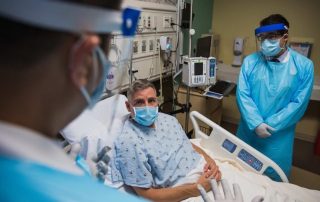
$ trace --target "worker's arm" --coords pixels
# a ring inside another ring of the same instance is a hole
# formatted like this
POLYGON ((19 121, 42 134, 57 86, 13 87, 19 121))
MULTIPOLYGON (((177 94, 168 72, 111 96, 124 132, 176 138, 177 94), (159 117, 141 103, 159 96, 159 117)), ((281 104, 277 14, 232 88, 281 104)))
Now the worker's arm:
POLYGON ((199 196, 200 194, 199 190, 197 188, 197 184, 201 184, 208 192, 210 189, 210 185, 209 178, 206 178, 203 174, 199 179, 197 183, 183 185, 175 187, 169 188, 150 188, 132 187, 138 195, 150 200, 159 202, 163 201, 164 202, 170 202, 181 201, 188 198, 193 197, 199 196))
POLYGON ((236 93, 237 104, 242 118, 245 122, 250 130, 252 131, 259 125, 264 122, 263 118, 256 104, 253 100, 251 96, 251 90, 252 86, 250 86, 249 81, 249 74, 251 70, 251 67, 257 65, 255 64, 250 64, 254 62, 250 62, 250 58, 245 58, 245 59, 241 68, 238 80, 238 83, 236 93))
POLYGON ((310 62, 303 68, 304 70, 302 78, 300 79, 299 86, 295 93, 292 97, 289 103, 282 109, 276 113, 266 119, 265 123, 276 129, 275 131, 281 130, 289 127, 297 123, 302 117, 307 107, 313 88, 314 70, 312 62, 310 62))
POLYGON ((193 149, 201 155, 203 156, 207 163, 205 165, 203 169, 203 171, 205 175, 205 177, 209 178, 212 177, 218 181, 221 180, 221 173, 218 166, 216 164, 214 160, 204 151, 199 147, 193 144, 192 145, 193 149))

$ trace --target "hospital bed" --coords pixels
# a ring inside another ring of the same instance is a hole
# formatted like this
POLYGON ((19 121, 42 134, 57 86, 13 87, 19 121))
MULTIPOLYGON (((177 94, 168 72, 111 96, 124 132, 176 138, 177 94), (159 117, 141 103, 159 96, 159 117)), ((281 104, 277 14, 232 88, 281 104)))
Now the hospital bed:
MULTIPOLYGON (((242 183, 243 189, 247 191, 244 197, 245 201, 250 201, 249 199, 258 193, 271 197, 275 195, 275 191, 279 190, 283 193, 294 195, 297 199, 300 195, 306 201, 316 202, 320 197, 320 192, 303 188, 289 183, 277 183, 262 175, 268 167, 273 168, 278 174, 283 182, 288 182, 287 177, 277 164, 229 132, 196 111, 190 112, 190 118, 192 122, 195 134, 195 138, 190 141, 199 146, 215 159, 220 169, 223 169, 223 175, 228 178, 230 183, 242 183), (202 132, 201 127, 205 124, 210 128, 209 133, 202 132), (235 162, 239 167, 235 166, 229 162, 235 162)), ((86 146, 82 154, 87 158, 91 158, 95 155, 105 146, 112 147, 113 142, 121 130, 125 119, 129 114, 125 106, 126 97, 122 95, 117 95, 98 102, 96 106, 91 110, 87 110, 78 117, 60 132, 70 143, 80 142, 86 146)), ((123 183, 115 184, 106 178, 105 184, 126 192, 131 192, 130 187, 126 187, 123 183)), ((195 197, 197 199, 191 198, 185 201, 202 201, 201 197, 195 197)), ((275 201, 272 198, 265 201, 275 201)), ((108 175, 111 175, 109 171, 108 175)))

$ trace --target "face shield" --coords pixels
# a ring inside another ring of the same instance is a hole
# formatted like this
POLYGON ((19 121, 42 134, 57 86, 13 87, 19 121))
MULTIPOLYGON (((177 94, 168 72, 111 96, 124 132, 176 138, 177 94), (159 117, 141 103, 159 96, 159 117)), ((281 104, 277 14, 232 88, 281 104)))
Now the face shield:
POLYGON ((283 31, 287 31, 288 30, 287 26, 281 23, 277 24, 275 24, 258 27, 255 31, 256 41, 256 47, 259 47, 259 49, 265 57, 267 59, 271 59, 275 56, 284 48, 280 46, 280 40, 284 35, 283 36, 283 31))
POLYGON ((118 69, 122 72, 126 72, 125 69, 128 62, 131 56, 132 38, 134 37, 138 20, 140 15, 140 10, 135 8, 125 8, 121 11, 108 9, 91 5, 86 5, 77 3, 54 0, 49 1, 47 0, 1 0, 0 16, 29 25, 42 28, 75 34, 80 36, 87 33, 94 33, 100 36, 102 44, 102 48, 97 47, 95 51, 95 55, 93 59, 98 61, 104 68, 105 74, 101 75, 97 74, 102 77, 103 82, 103 86, 99 85, 92 95, 85 92, 85 97, 90 106, 93 102, 92 100, 93 94, 100 99, 102 91, 105 90, 105 81, 110 71, 110 67, 106 52, 108 52, 109 47, 103 47, 103 42, 107 42, 108 34, 115 34, 122 35, 124 39, 122 44, 121 50, 124 50, 116 63, 118 69))

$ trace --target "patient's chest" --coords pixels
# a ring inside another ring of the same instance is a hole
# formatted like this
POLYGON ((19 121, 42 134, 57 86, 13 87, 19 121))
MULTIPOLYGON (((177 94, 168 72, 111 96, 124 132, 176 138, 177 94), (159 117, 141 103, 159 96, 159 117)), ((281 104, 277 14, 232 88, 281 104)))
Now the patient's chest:
POLYGON ((145 128, 144 135, 140 137, 143 143, 145 150, 147 154, 148 163, 151 167, 151 171, 155 177, 156 184, 161 184, 163 187, 170 186, 179 178, 185 176, 190 170, 194 168, 199 159, 199 154, 194 151, 190 142, 181 128, 177 121, 172 117, 166 115, 164 116, 159 116, 159 117, 156 123, 156 129, 145 128))

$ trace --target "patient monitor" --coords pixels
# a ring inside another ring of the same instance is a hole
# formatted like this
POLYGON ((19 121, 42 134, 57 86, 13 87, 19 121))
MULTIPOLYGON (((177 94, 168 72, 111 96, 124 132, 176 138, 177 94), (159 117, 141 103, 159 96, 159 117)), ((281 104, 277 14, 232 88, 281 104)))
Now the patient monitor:
POLYGON ((215 84, 216 80, 216 59, 213 57, 206 58, 202 57, 193 57, 191 58, 185 58, 183 62, 183 72, 182 79, 183 83, 190 87, 200 86, 211 85, 215 84))

